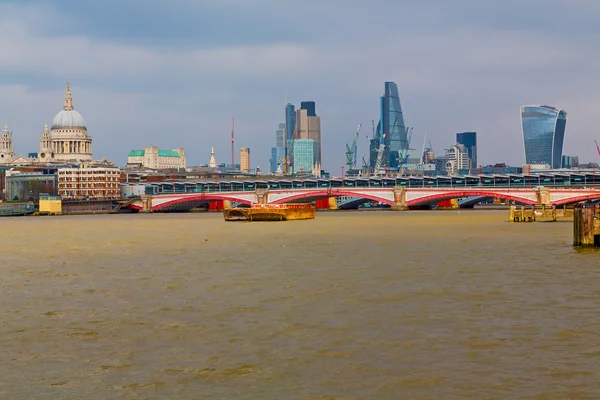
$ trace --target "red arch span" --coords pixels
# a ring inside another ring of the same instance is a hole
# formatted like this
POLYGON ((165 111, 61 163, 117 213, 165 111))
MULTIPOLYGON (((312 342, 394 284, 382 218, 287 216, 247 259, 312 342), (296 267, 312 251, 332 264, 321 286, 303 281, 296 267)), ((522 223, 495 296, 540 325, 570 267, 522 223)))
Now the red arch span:
POLYGON ((253 202, 243 199, 241 199, 229 196, 223 196, 216 194, 199 194, 191 196, 187 196, 168 201, 155 206, 153 204, 152 210, 155 211, 171 205, 194 201, 205 201, 209 202, 212 201, 227 200, 240 203, 251 205, 253 202))
POLYGON ((312 191, 299 194, 291 196, 271 202, 271 204, 280 204, 309 198, 313 199, 317 199, 330 197, 335 196, 346 196, 363 198, 369 200, 376 201, 385 204, 392 205, 393 203, 391 200, 384 198, 359 192, 346 191, 342 189, 341 190, 335 189, 330 190, 324 190, 312 191))
POLYGON ((527 204, 537 204, 536 201, 508 194, 496 193, 488 191, 468 190, 460 190, 462 191, 444 192, 422 197, 407 201, 407 206, 412 206, 429 204, 433 204, 440 201, 464 197, 480 196, 493 197, 509 200, 512 200, 527 204))
POLYGON ((594 194, 590 194, 584 195, 568 198, 557 200, 558 201, 551 203, 554 205, 560 205, 571 204, 581 202, 588 200, 600 199, 600 193, 592 193, 594 194))

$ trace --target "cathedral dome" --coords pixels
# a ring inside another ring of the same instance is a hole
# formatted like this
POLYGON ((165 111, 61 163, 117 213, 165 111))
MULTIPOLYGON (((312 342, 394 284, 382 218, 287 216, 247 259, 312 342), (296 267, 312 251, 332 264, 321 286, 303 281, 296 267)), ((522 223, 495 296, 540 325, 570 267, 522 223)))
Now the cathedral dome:
POLYGON ((53 119, 51 128, 54 129, 77 128, 81 128, 85 129, 85 123, 83 118, 80 113, 74 110, 61 110, 53 119))
POLYGON ((86 129, 85 123, 83 118, 80 113, 79 113, 73 109, 72 97, 70 89, 70 84, 67 83, 67 86, 65 96, 64 109, 59 112, 53 119, 51 129, 64 129, 69 128, 82 129, 86 129))

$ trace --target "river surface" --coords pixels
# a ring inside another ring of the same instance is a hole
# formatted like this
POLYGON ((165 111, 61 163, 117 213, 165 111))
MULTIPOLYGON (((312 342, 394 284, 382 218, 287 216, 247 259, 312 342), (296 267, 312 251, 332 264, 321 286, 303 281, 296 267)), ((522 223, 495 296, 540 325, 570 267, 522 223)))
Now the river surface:
POLYGON ((600 399, 600 252, 575 250, 572 246, 572 222, 509 224, 506 211, 470 211, 388 212, 321 212, 315 220, 277 223, 227 223, 220 214, 165 214, 3 218, 0 222, 0 399, 544 399, 600 399))

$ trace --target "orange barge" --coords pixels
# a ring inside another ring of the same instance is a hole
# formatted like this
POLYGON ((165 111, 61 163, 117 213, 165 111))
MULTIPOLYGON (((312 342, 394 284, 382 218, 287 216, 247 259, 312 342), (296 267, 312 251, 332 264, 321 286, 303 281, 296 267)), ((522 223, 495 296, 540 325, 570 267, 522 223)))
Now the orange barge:
POLYGON ((314 219, 316 212, 315 206, 309 203, 297 203, 295 204, 254 204, 248 208, 229 208, 224 210, 224 215, 225 221, 286 221, 295 220, 314 219))

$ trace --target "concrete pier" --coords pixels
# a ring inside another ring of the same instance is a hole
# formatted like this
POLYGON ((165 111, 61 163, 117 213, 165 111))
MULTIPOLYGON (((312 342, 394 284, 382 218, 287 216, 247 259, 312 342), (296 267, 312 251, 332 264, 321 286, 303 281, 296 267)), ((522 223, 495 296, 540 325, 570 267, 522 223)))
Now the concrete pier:
POLYGON ((600 211, 595 203, 584 203, 576 206, 574 213, 573 236, 573 245, 581 247, 600 247, 600 211))
POLYGON ((547 221, 556 221, 559 219, 572 219, 574 211, 572 208, 560 207, 543 205, 539 206, 532 206, 528 208, 524 206, 516 207, 518 206, 511 205, 509 209, 509 222, 524 222, 547 221))

